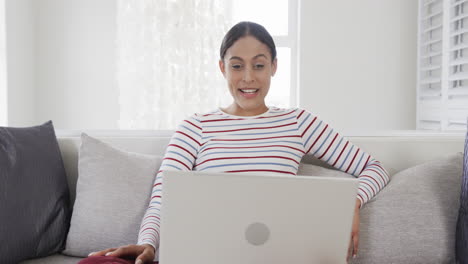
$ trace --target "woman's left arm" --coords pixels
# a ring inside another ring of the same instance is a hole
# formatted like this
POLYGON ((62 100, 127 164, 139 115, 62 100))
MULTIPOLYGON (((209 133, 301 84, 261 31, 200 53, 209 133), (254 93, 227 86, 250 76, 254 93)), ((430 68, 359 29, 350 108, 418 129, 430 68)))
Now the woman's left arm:
POLYGON ((360 213, 360 208, 380 191, 388 183, 390 179, 389 175, 380 162, 376 160, 370 155, 343 137, 325 122, 314 115, 304 110, 298 109, 297 118, 299 131, 302 139, 306 154, 311 154, 335 168, 359 178, 359 183, 352 228, 350 244, 348 251, 348 258, 351 256, 355 257, 358 251, 359 237, 360 213))
POLYGON ((380 162, 342 136, 325 122, 312 114, 304 110, 299 110, 298 117, 298 124, 306 154, 311 154, 337 169, 359 178, 359 185, 357 198, 360 202, 359 206, 361 207, 381 190, 390 180, 389 175, 380 162))

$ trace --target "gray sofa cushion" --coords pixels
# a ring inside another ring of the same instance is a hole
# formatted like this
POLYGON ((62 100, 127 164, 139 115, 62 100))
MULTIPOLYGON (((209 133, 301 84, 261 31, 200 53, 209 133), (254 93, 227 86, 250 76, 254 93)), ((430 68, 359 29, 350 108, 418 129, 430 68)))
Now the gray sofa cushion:
POLYGON ((71 256, 85 257, 92 252, 108 248, 137 243, 138 233, 142 219, 148 205, 155 175, 160 166, 162 157, 126 152, 115 148, 103 142, 83 134, 81 138, 82 142, 80 147, 78 167, 78 178, 76 190, 76 196, 70 229, 67 239, 66 250, 62 253, 71 256))
MULTIPOLYGON (((395 174, 387 186, 361 209, 360 237, 358 257, 349 263, 396 263, 400 264, 433 263, 455 263, 455 229, 458 210, 463 156, 460 152, 441 159, 429 162, 407 169, 395 174)), ((308 164, 301 164, 297 175, 310 175, 330 177, 354 177, 342 172, 308 164)))
POLYGON ((402 171, 394 175, 388 185, 372 200, 361 209, 360 240, 358 257, 351 263, 397 263, 401 264, 432 263, 455 263, 455 232, 459 203, 460 188, 462 169, 462 153, 457 153, 441 159, 419 165, 402 171))
POLYGON ((76 264, 84 258, 82 258, 67 256, 59 254, 55 254, 57 255, 54 255, 42 258, 39 258, 27 260, 20 262, 20 264, 76 264))
POLYGON ((65 171, 52 122, 50 121, 40 126, 22 128, 0 127, 0 260, 1 264, 15 263, 28 258, 45 256, 53 254, 63 249, 65 239, 68 229, 70 215, 69 208, 69 193, 65 171))

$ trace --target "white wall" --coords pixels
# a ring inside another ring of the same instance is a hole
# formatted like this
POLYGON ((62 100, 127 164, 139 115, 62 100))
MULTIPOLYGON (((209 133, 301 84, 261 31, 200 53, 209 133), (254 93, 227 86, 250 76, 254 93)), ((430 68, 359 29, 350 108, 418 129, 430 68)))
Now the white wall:
POLYGON ((36 110, 37 114, 36 119, 40 122, 52 119, 56 128, 65 129, 116 129, 119 115, 118 102, 118 91, 116 83, 115 70, 116 13, 117 1, 113 0, 42 0, 35 3, 37 15, 36 25, 37 79, 38 89, 36 110))
MULTIPOLYGON (((300 14, 300 82, 299 105, 318 114, 340 131, 404 129, 415 129, 416 50, 417 28, 417 0, 360 0, 354 1, 302 0, 300 14)), ((9 114, 10 124, 36 124, 51 119, 58 129, 116 129, 119 117, 118 94, 115 73, 115 53, 117 0, 6 0, 7 23, 9 114)))
POLYGON ((301 106, 319 115, 339 131, 411 129, 415 129, 416 101, 417 9, 417 0, 358 0, 354 1, 342 0, 335 1, 317 0, 303 0, 301 9, 300 58, 300 90, 299 101, 301 106))
POLYGON ((0 0, 0 126, 6 126, 8 119, 8 108, 7 101, 8 103, 7 96, 8 96, 7 91, 7 83, 6 60, 6 36, 5 21, 6 23, 5 14, 5 0, 0 0))
POLYGON ((35 16, 32 3, 35 0, 6 0, 5 4, 6 34, 7 66, 7 75, 8 115, 8 125, 13 126, 25 126, 35 124, 35 109, 36 105, 35 94, 35 62, 34 58, 35 50, 35 43, 34 20, 35 16))

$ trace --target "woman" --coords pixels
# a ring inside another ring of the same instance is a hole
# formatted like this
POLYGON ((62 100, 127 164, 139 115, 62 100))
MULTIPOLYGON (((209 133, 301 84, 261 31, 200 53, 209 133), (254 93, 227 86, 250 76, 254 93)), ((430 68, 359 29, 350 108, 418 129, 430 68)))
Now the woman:
POLYGON ((353 222, 349 255, 357 255, 359 235, 359 211, 362 205, 369 200, 389 182, 389 176, 380 163, 342 137, 319 118, 302 109, 283 109, 265 106, 265 98, 269 90, 271 77, 275 74, 277 68, 276 49, 272 38, 263 26, 250 22, 241 22, 231 28, 224 38, 220 50, 219 68, 227 81, 230 92, 234 100, 230 106, 202 115, 196 114, 182 122, 169 144, 160 170, 155 180, 151 201, 141 225, 138 241, 138 245, 132 245, 109 249, 90 254, 91 256, 136 257, 136 263, 144 263, 151 262, 159 245, 159 214, 162 184, 161 171, 168 170, 189 170, 244 173, 255 172, 283 173, 296 175, 301 158, 306 154, 311 154, 336 168, 359 177, 360 181, 353 222))

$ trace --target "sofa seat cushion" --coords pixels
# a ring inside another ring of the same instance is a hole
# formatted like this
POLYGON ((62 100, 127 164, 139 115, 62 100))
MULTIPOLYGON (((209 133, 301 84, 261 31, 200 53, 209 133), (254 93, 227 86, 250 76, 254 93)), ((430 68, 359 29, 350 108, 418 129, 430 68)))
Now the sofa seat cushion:
POLYGON ((49 257, 31 259, 20 262, 19 264, 76 264, 80 261, 84 259, 83 258, 77 257, 73 257, 60 254, 56 254, 55 255, 47 256, 49 257))

